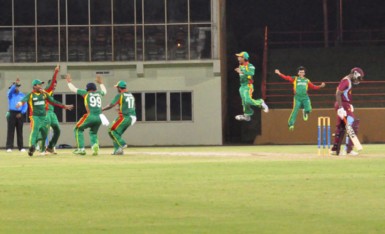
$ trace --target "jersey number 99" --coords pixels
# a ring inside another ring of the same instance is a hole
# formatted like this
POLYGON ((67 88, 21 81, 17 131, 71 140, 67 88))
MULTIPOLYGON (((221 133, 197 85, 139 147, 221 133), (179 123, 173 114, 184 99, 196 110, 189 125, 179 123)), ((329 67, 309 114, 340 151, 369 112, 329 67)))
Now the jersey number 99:
POLYGON ((102 104, 101 103, 101 99, 102 98, 98 97, 91 96, 89 100, 90 100, 90 106, 93 107, 98 107, 100 108, 102 104))

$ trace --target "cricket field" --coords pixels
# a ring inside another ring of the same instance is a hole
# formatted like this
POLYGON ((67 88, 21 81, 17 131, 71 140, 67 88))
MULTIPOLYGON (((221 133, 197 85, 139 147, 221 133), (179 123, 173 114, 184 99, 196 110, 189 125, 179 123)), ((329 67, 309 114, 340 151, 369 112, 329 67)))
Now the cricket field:
POLYGON ((318 156, 316 146, 223 146, 201 147, 128 147, 123 156, 111 156, 111 149, 101 148, 99 156, 92 156, 89 148, 86 156, 73 156, 71 150, 58 150, 59 154, 42 156, 37 153, 32 157, 20 152, 7 153, 3 149, 0 154, 0 233, 163 233, 167 234, 196 233, 242 233, 385 233, 385 145, 365 145, 361 156, 318 156))

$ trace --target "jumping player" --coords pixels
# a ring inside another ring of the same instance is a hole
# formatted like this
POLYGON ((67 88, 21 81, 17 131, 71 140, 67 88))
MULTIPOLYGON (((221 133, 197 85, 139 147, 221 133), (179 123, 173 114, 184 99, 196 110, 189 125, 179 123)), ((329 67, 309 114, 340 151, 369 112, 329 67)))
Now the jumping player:
POLYGON ((18 102, 16 106, 17 108, 21 106, 26 102, 28 103, 30 112, 30 125, 32 130, 30 134, 29 141, 29 147, 30 147, 28 152, 29 156, 33 156, 35 151, 39 132, 40 132, 43 139, 47 138, 46 137, 46 133, 43 129, 43 126, 46 121, 46 103, 47 101, 51 104, 59 107, 64 109, 71 110, 73 107, 73 105, 65 105, 55 100, 47 93, 43 90, 41 85, 45 83, 37 79, 32 81, 33 91, 25 96, 20 102, 18 102))
POLYGON ((315 90, 325 87, 325 83, 323 81, 320 86, 315 85, 307 78, 305 76, 306 69, 301 65, 297 70, 297 76, 287 76, 283 74, 277 69, 275 69, 275 73, 284 79, 292 83, 293 85, 294 98, 293 101, 293 108, 290 116, 288 122, 289 131, 293 131, 299 109, 302 107, 303 109, 303 120, 307 122, 309 113, 312 111, 311 102, 307 92, 309 88, 315 90))
POLYGON ((262 110, 267 113, 269 110, 263 99, 258 99, 256 100, 252 98, 252 95, 254 90, 253 81, 253 77, 255 73, 255 68, 249 61, 249 54, 246 52, 242 52, 237 54, 236 54, 239 64, 239 66, 234 70, 239 74, 240 82, 240 86, 239 91, 242 102, 243 110, 243 114, 235 116, 235 119, 239 121, 250 121, 252 116, 254 112, 251 107, 254 106, 264 109, 262 110))
POLYGON ((113 142, 114 147, 114 151, 112 155, 123 155, 123 149, 127 147, 126 142, 122 139, 122 135, 128 127, 133 126, 136 121, 135 100, 134 96, 129 92, 128 93, 126 82, 120 81, 113 87, 116 87, 118 93, 109 105, 105 106, 102 110, 108 110, 117 105, 119 105, 119 115, 113 122, 108 132, 113 142))
MULTIPOLYGON (((334 143, 330 154, 339 155, 340 153, 340 149, 345 133, 345 123, 344 119, 346 118, 346 123, 351 125, 356 135, 359 127, 359 119, 356 119, 354 115, 354 108, 351 103, 352 99, 352 91, 353 85, 358 85, 363 78, 364 77, 364 73, 362 69, 358 67, 354 67, 356 68, 351 69, 350 73, 341 80, 337 88, 336 95, 335 109, 337 112, 337 122, 336 126, 334 143)), ((341 154, 358 155, 359 152, 353 151, 353 143, 349 138, 346 149, 346 151, 341 154)))
POLYGON ((107 92, 105 87, 100 76, 96 76, 96 81, 100 86, 101 91, 97 91, 95 83, 88 83, 85 90, 76 88, 72 83, 72 79, 70 74, 66 74, 66 79, 68 86, 71 91, 80 95, 84 98, 84 103, 87 113, 83 115, 77 123, 74 129, 74 132, 77 145, 77 149, 72 153, 79 155, 85 155, 86 153, 84 143, 84 131, 86 128, 90 128, 90 132, 89 132, 92 151, 93 151, 92 155, 98 155, 99 148, 99 144, 98 140, 97 133, 102 122, 100 116, 102 112, 102 98, 107 92))
MULTIPOLYGON (((46 116, 45 122, 43 126, 42 130, 45 131, 45 136, 48 136, 48 133, 51 126, 53 130, 53 135, 49 143, 47 148, 45 150, 45 138, 42 138, 41 134, 39 135, 39 139, 37 140, 41 141, 40 148, 40 152, 45 153, 46 150, 46 152, 56 154, 56 152, 54 148, 60 136, 60 132, 61 132, 58 119, 54 111, 54 107, 47 101, 46 104, 47 115, 46 116)), ((57 85, 57 76, 60 69, 61 68, 58 64, 55 68, 54 73, 52 79, 48 81, 47 87, 45 88, 45 92, 52 97, 57 85)))

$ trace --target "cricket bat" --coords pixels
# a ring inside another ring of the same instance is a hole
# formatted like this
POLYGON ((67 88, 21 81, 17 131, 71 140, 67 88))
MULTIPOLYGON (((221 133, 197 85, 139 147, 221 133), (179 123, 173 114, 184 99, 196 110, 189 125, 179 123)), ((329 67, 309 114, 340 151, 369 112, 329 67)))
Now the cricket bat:
POLYGON ((344 118, 345 125, 346 131, 349 137, 358 151, 362 150, 363 148, 354 130, 350 124, 348 124, 346 118, 344 118))

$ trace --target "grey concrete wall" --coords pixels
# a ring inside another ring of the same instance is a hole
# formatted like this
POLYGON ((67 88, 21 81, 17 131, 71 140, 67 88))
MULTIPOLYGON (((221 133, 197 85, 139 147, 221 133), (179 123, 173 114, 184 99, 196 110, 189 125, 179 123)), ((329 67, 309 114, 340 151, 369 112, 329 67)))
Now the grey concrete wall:
MULTIPOLYGON (((93 81, 96 71, 111 71, 111 76, 104 76, 104 81, 108 92, 103 101, 103 106, 110 102, 116 94, 116 90, 113 86, 117 81, 122 79, 127 82, 129 90, 133 92, 178 91, 191 91, 193 99, 193 121, 175 122, 139 122, 127 130, 124 137, 129 145, 139 145, 143 146, 158 145, 222 145, 221 91, 221 77, 214 70, 213 61, 205 62, 157 63, 134 64, 119 64, 115 63, 107 64, 86 64, 62 64, 61 75, 67 72, 71 73, 75 87, 84 88, 87 83, 93 81)), ((4 134, 0 134, 0 146, 5 147, 7 126, 5 116, 8 106, 6 95, 9 85, 19 76, 22 83, 21 90, 25 93, 31 92, 31 81, 36 78, 46 81, 51 78, 55 64, 11 64, 7 65, 0 65, 0 89, 2 94, 0 100, 4 104, 0 106, 0 120, 2 124, 4 134)), ((62 131, 58 144, 66 143, 75 146, 73 131, 74 123, 65 123, 61 125, 62 131)), ((99 133, 99 138, 101 146, 111 146, 112 143, 107 134, 107 127, 101 126, 99 133)), ((66 81, 59 78, 56 93, 70 93, 66 81)), ((27 122, 24 126, 24 141, 27 146, 30 129, 27 122)), ((112 110, 105 113, 111 123, 116 116, 116 112, 112 110)), ((86 132, 86 144, 89 144, 88 130, 86 132)))

